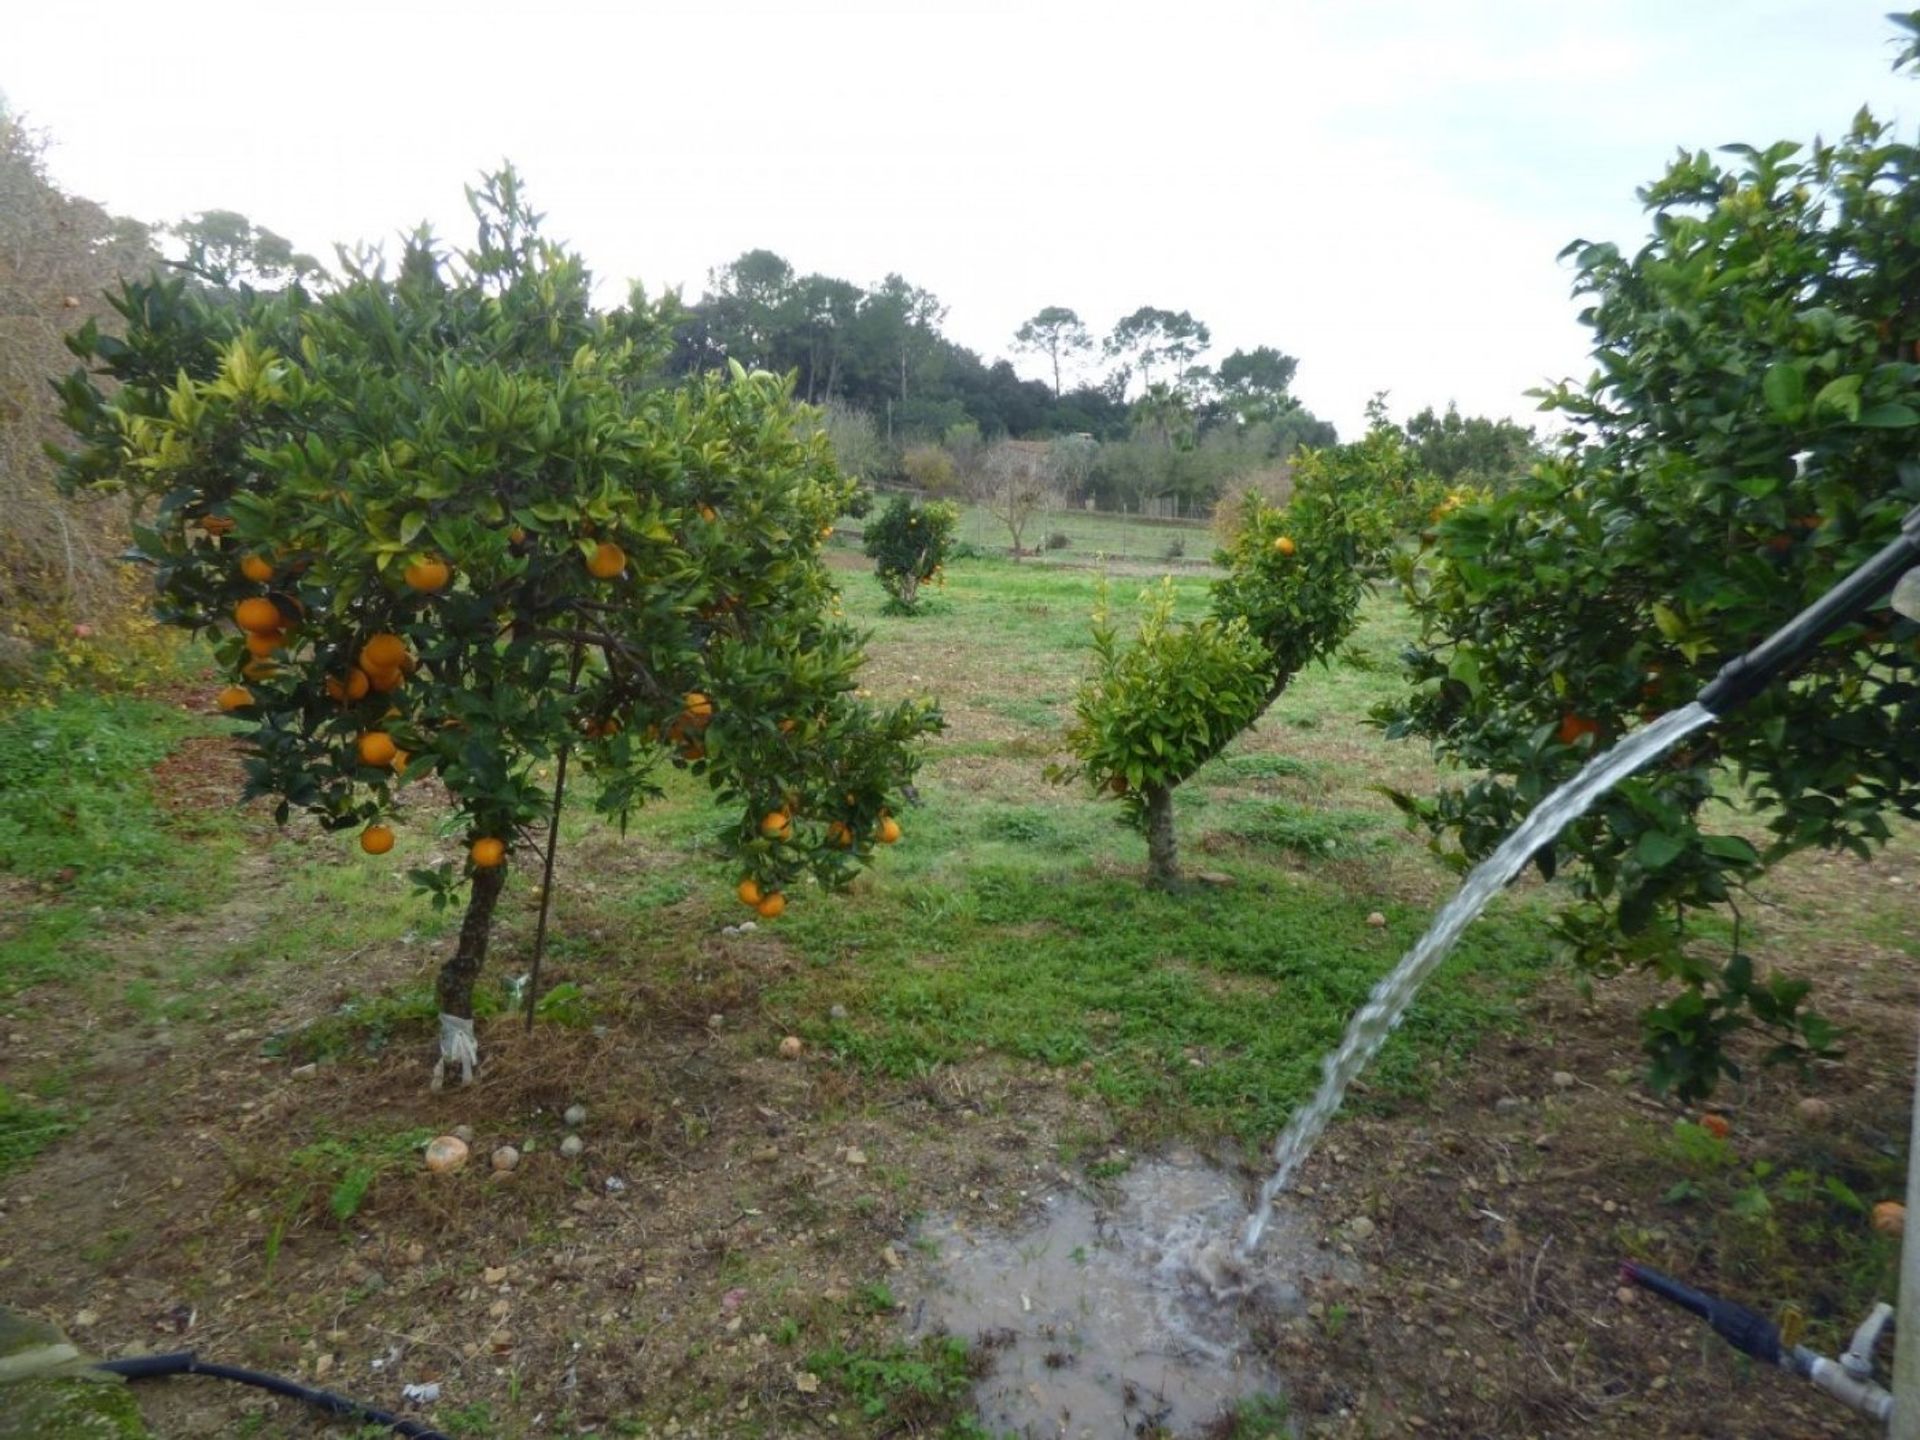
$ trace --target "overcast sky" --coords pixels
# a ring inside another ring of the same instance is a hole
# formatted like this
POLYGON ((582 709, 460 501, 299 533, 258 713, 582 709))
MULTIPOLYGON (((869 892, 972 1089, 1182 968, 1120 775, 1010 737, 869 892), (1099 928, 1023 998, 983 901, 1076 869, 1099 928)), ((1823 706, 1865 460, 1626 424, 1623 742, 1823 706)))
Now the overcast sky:
POLYGON ((896 269, 949 304, 948 334, 994 358, 1023 319, 1046 304, 1073 306, 1097 332, 1140 304, 1190 311, 1213 327, 1215 353, 1271 343, 1301 358, 1297 393, 1350 434, 1375 389, 1402 415, 1429 403, 1533 419, 1527 388, 1588 368, 1557 251, 1573 237, 1635 241, 1645 230, 1633 194, 1676 149, 1839 132, 1863 101, 1911 134, 1920 85, 1890 75, 1889 0, 1512 0, 1016 3, 534 3, 58 4, 6 0, 0 92, 54 138, 50 164, 64 187, 144 220, 236 208, 328 259, 333 241, 389 237, 421 218, 464 238, 463 184, 505 156, 518 164, 553 233, 580 247, 602 278, 700 294, 708 269, 751 247, 772 247, 797 266, 866 283, 896 269))

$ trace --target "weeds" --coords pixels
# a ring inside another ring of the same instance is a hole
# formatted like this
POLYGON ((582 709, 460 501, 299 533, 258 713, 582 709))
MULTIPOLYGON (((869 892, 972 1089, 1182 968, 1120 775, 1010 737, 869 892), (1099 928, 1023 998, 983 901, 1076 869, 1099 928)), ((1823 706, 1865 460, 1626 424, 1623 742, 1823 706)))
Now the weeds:
MULTIPOLYGON (((887 1417, 894 1427, 910 1433, 932 1425, 955 1425, 979 1368, 966 1341, 950 1336, 925 1337, 914 1346, 896 1344, 877 1351, 850 1350, 840 1345, 809 1355, 806 1366, 845 1393, 868 1418, 887 1417)), ((946 1430, 956 1440, 980 1434, 977 1425, 969 1430, 946 1430)))

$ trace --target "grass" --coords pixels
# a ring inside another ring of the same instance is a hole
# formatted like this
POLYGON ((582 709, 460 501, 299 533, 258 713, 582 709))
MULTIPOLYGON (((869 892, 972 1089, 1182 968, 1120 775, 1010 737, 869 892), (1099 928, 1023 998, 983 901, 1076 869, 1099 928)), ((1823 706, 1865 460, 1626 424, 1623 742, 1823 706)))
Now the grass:
MULTIPOLYGON (((766 1003, 802 1036, 868 1071, 909 1077, 990 1052, 1072 1072, 1143 1132, 1270 1136, 1317 1080, 1318 1060, 1376 981, 1423 926, 1427 909, 1390 893, 1396 868, 1436 869, 1402 842, 1390 808, 1370 787, 1386 745, 1360 718, 1399 683, 1392 670, 1337 661, 1299 677, 1269 721, 1179 792, 1179 817, 1190 867, 1223 871, 1234 883, 1163 895, 1139 884, 1145 843, 1117 821, 1118 807, 1040 780, 1080 672, 1095 581, 1088 573, 977 561, 953 569, 943 614, 900 619, 878 614, 877 586, 848 580, 848 609, 874 630, 875 687, 916 679, 943 699, 952 729, 932 744, 918 809, 902 817, 908 834, 854 895, 807 895, 775 928, 809 963, 769 992, 766 1003), (1376 909, 1389 919, 1384 931, 1366 924, 1376 909)), ((1436 1058, 1467 1053, 1487 1029, 1502 1026, 1547 957, 1542 905, 1526 898, 1499 906, 1473 932, 1388 1047, 1372 1080, 1379 1092, 1417 1092, 1436 1058)), ((636 828, 665 842, 705 823, 707 799, 690 785, 674 784, 636 828)), ((1407 636, 1406 616, 1384 598, 1370 604, 1358 640, 1365 654, 1392 653, 1407 636)), ((1205 606, 1204 581, 1178 582, 1181 610, 1195 614, 1205 606)), ((728 873, 713 865, 694 896, 723 895, 728 873)), ((1135 582, 1115 581, 1115 602, 1129 604, 1135 582)))
POLYGON ((0 1086, 0 1177, 23 1167, 41 1151, 65 1134, 79 1126, 82 1120, 61 1103, 46 1104, 37 1103, 0 1086))
MULTIPOLYGON (((1022 547, 1035 552, 1027 563, 1085 566, 1104 558, 1132 562, 1168 563, 1170 549, 1177 544, 1181 553, 1171 560, 1180 569, 1208 563, 1216 545, 1209 522, 1164 520, 1075 508, 1037 513, 1023 530, 1022 547), (1063 547, 1047 549, 1049 536, 1064 535, 1068 543, 1063 547)), ((1008 555, 1012 539, 1006 525, 982 507, 963 504, 955 539, 988 558, 1008 555)), ((859 522, 843 525, 837 544, 857 551, 859 522)))
POLYGON ((914 1345, 895 1345, 876 1350, 847 1349, 838 1345, 807 1356, 808 1369, 852 1400, 867 1419, 885 1421, 913 1433, 935 1433, 947 1440, 986 1440, 986 1433, 964 1415, 965 1402, 978 1367, 968 1343, 954 1336, 927 1337, 914 1345))
POLYGON ((0 877, 34 893, 33 903, 11 905, 12 917, 0 917, 0 998, 45 980, 72 979, 108 965, 118 935, 157 916, 195 911, 219 896, 223 861, 233 853, 234 839, 220 831, 188 830, 165 814, 152 792, 148 772, 182 739, 202 728, 174 708, 150 701, 72 692, 52 706, 23 709, 0 719, 0 877))

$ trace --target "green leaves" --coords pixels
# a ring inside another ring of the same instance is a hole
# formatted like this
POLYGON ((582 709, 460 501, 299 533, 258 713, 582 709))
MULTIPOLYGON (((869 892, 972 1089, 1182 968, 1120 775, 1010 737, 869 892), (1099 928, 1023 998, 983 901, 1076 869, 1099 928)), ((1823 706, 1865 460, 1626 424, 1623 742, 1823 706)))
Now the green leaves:
MULTIPOLYGON (((76 345, 101 373, 79 372, 63 392, 84 448, 67 462, 70 484, 126 487, 154 508, 138 539, 168 621, 218 634, 222 663, 248 666, 251 786, 342 831, 396 812, 427 774, 445 784, 467 835, 513 841, 546 821, 555 758, 566 751, 595 776, 600 803, 616 815, 656 795, 659 764, 686 766, 742 806, 739 847, 769 890, 808 873, 842 884, 865 859, 917 763, 917 740, 940 724, 925 705, 877 713, 853 696, 861 647, 839 619, 818 543, 853 491, 779 377, 740 368, 667 386, 660 371, 671 329, 666 310, 597 311, 579 259, 543 240, 510 174, 478 189, 476 247, 449 259, 426 234, 411 237, 395 277, 358 265, 323 293, 206 292, 171 281, 128 287, 124 347, 83 332, 76 345), (244 600, 281 621, 248 652, 229 619, 244 600), (411 758, 388 765, 359 763, 358 738, 377 729, 411 758), (786 839, 759 843, 752 822, 777 807, 795 814, 786 839)), ((423 867, 415 880, 444 904, 459 875, 423 867)))
MULTIPOLYGON (((1574 443, 1502 495, 1470 499, 1442 517, 1398 572, 1423 626, 1407 699, 1379 715, 1392 734, 1424 734, 1445 757, 1482 777, 1439 792, 1413 819, 1463 861, 1483 854, 1590 753, 1586 733, 1603 743, 1691 699, 1722 665, 1765 639, 1891 537, 1920 491, 1912 450, 1920 403, 1911 297, 1920 291, 1920 188, 1887 180, 1920 172, 1920 153, 1866 116, 1836 145, 1734 147, 1725 161, 1690 152, 1645 192, 1654 235, 1643 247, 1577 244, 1578 291, 1595 341, 1598 378, 1544 396, 1575 428, 1574 443)), ((1663 972, 1679 993, 1647 1016, 1647 1043, 1655 1080, 1700 1095, 1729 1064, 1722 1045, 1744 1025, 1768 1027, 1787 1059, 1822 1049, 1829 1037, 1787 979, 1756 979, 1744 955, 1716 964, 1688 920, 1731 899, 1768 861, 1809 845, 1865 852, 1885 841, 1888 815, 1920 810, 1920 772, 1910 763, 1920 704, 1911 671, 1920 629, 1887 610, 1836 633, 1797 675, 1602 801, 1558 841, 1559 880, 1569 900, 1560 931, 1576 961, 1602 973, 1633 965, 1663 972), (1762 842, 1699 830, 1707 801, 1737 784, 1769 832, 1762 842)))
POLYGON ((1790 421, 1798 419, 1804 405, 1805 375, 1801 367, 1794 362, 1781 362, 1771 366, 1766 370, 1763 381, 1763 395, 1767 404, 1779 418, 1790 421))
POLYGON ((868 519, 863 538, 864 552, 875 563, 875 575, 891 597, 888 609, 904 615, 917 609, 922 584, 939 576, 951 549, 952 537, 959 518, 957 505, 938 501, 920 504, 905 496, 896 496, 881 513, 868 519))

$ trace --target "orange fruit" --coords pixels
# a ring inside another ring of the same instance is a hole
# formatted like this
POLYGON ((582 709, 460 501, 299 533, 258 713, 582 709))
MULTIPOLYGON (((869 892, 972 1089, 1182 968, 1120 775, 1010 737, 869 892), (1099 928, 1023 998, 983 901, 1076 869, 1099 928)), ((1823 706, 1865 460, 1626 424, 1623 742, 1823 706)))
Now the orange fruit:
POLYGON ((219 516, 206 516, 200 522, 202 528, 210 535, 221 536, 231 532, 235 527, 235 521, 229 517, 219 516))
POLYGON ((773 919, 781 915, 787 906, 784 895, 777 891, 765 894, 754 907, 758 914, 764 918, 773 919))
POLYGON ((790 717, 781 720, 778 725, 779 732, 783 734, 791 734, 796 727, 796 722, 790 717))
POLYGON ((266 680, 278 674, 279 666, 269 659, 255 657, 242 665, 241 674, 246 678, 252 680, 266 680))
POLYGON ((1283 535, 1276 538, 1273 543, 1273 549, 1282 556, 1292 557, 1296 552, 1297 546, 1290 536, 1283 535))
POLYGON ((849 848, 853 843, 853 832, 844 822, 835 821, 827 827, 826 838, 829 844, 837 848, 849 848))
POLYGON ((820 533, 820 537, 823 541, 831 537, 834 532, 834 527, 830 524, 822 527, 820 533))
POLYGON ((503 863, 506 853, 506 846, 502 840, 491 837, 484 837, 474 841, 470 848, 470 859, 475 868, 488 869, 496 867, 503 863))
POLYGON ((878 832, 878 838, 881 843, 890 845, 898 842, 902 837, 902 830, 897 821, 890 816, 883 819, 878 832))
POLYGON ((704 758, 706 752, 703 744, 696 741, 689 741, 683 745, 680 751, 681 758, 688 763, 696 762, 704 758))
POLYGON ((250 691, 239 685, 229 685, 218 692, 216 700, 219 709, 224 712, 231 712, 254 705, 254 699, 250 691))
POLYGON ((442 590, 450 583, 452 572, 446 562, 434 556, 422 556, 409 563, 403 572, 403 579, 410 588, 420 593, 432 593, 442 590))
POLYGON ((598 579, 611 580, 622 574, 626 566, 626 556, 620 547, 609 542, 600 542, 592 555, 586 561, 586 567, 591 575, 598 579))
POLYGON ((362 764, 378 768, 386 768, 392 764, 398 752, 397 747, 389 735, 381 731, 371 731, 362 734, 357 740, 357 755, 362 764))
POLYGON ((736 888, 736 894, 741 901, 750 906, 757 906, 763 897, 760 887, 755 880, 750 877, 745 877, 738 884, 736 888))
POLYGON ((242 629, 251 632, 277 631, 283 628, 283 619, 277 606, 270 600, 263 597, 251 597, 238 602, 233 613, 234 622, 242 629))
POLYGON ((360 846, 365 853, 372 855, 380 855, 390 852, 395 842, 395 837, 390 827, 380 824, 368 825, 360 837, 360 846))
POLYGON ((695 691, 687 693, 683 698, 685 718, 696 728, 704 728, 710 721, 714 713, 713 701, 705 693, 695 691))
POLYGON ((328 695, 337 702, 344 704, 363 699, 370 689, 370 679, 366 672, 357 667, 350 667, 344 679, 329 676, 325 682, 328 695))
POLYGON ((783 810, 775 810, 766 814, 760 823, 760 831, 762 835, 779 840, 786 840, 791 832, 790 816, 783 810))
POLYGON ((1598 736, 1601 728, 1596 721, 1568 711, 1563 715, 1557 730, 1557 736, 1561 743, 1571 745, 1575 743, 1584 736, 1598 736))
POLYGON ((397 668, 366 671, 370 688, 376 692, 384 694, 392 692, 404 683, 405 676, 403 671, 397 668))
POLYGON ((265 583, 273 579, 274 569, 270 562, 260 556, 251 554, 244 557, 239 564, 240 571, 245 578, 256 583, 265 583))
POLYGON ((360 651, 359 665, 372 676, 377 672, 403 669, 411 659, 405 643, 398 635, 382 632, 370 636, 360 651))
POLYGON ((1700 1122, 1701 1127, 1717 1139, 1726 1140, 1730 1133, 1730 1124, 1724 1116, 1714 1113, 1707 1113, 1702 1115, 1700 1122))
POLYGON ((284 632, 276 630, 251 632, 245 638, 246 647, 250 654, 256 658, 263 659, 270 657, 274 652, 285 645, 286 639, 284 632))
POLYGON ((1898 1202, 1884 1201, 1876 1204, 1872 1212, 1872 1224, 1875 1231, 1883 1235, 1900 1236, 1904 1230, 1905 1206, 1898 1202))
POLYGON ((708 523, 714 523, 717 519, 717 513, 711 505, 703 504, 699 507, 699 514, 702 520, 708 523))
POLYGON ((1111 792, 1117 795, 1124 795, 1128 789, 1128 783, 1126 777, 1122 774, 1116 773, 1109 778, 1108 787, 1111 792))

